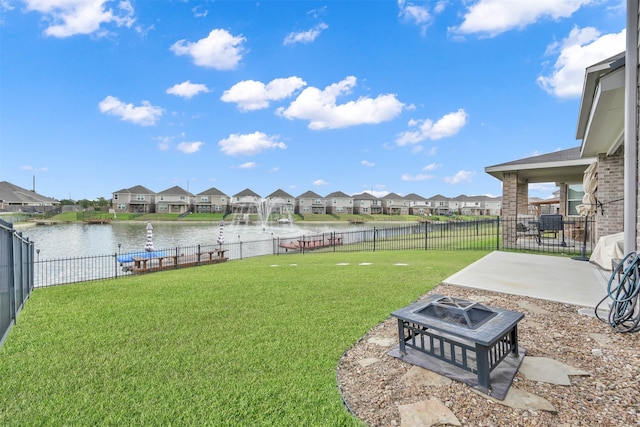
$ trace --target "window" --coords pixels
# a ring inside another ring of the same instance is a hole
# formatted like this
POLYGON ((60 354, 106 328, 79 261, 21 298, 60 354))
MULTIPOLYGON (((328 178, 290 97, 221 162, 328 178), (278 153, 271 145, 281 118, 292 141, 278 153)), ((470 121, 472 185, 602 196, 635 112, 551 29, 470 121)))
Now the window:
POLYGON ((126 209, 126 205, 124 204, 118 204, 117 206, 118 210, 124 210, 126 209))
POLYGON ((136 200, 139 201, 143 201, 145 200, 145 196, 143 195, 136 195, 136 200))
POLYGON ((209 200, 208 196, 202 196, 201 198, 201 202, 208 202, 209 200))
POLYGON ((578 205, 582 204, 582 199, 584 195, 583 183, 579 184, 569 184, 567 190, 567 215, 579 215, 579 214, 576 208, 578 205))
POLYGON ((118 200, 118 196, 120 196, 118 194, 114 194, 114 200, 118 200))
POLYGON ((187 198, 183 195, 182 195, 178 198, 181 200, 185 200, 187 198))

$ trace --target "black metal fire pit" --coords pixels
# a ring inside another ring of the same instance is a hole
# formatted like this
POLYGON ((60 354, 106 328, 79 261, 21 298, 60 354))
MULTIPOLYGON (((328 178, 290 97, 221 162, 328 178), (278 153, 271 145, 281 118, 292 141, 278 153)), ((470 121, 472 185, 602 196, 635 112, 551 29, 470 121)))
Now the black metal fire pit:
POLYGON ((523 318, 524 314, 484 305, 468 300, 438 295, 434 295, 394 312, 392 316, 398 319, 399 345, 388 354, 465 383, 498 399, 503 400, 524 357, 525 350, 518 347, 517 323, 523 318))

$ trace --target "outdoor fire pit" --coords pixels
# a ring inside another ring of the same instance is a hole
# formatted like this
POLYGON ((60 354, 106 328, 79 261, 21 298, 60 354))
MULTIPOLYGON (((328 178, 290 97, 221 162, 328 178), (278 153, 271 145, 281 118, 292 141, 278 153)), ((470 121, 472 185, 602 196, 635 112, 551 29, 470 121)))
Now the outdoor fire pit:
POLYGON ((392 313, 398 320, 399 345, 388 353, 409 363, 420 366, 448 377, 465 383, 482 392, 503 400, 524 357, 525 350, 518 347, 517 323, 525 316, 521 313, 486 306, 477 302, 446 296, 434 295, 392 313))

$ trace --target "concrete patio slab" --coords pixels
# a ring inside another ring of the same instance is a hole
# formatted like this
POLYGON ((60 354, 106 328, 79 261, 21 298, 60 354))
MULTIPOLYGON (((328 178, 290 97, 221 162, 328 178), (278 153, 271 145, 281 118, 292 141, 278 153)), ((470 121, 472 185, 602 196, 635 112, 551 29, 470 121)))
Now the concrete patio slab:
POLYGON ((611 273, 601 269, 592 263, 556 256, 494 251, 486 256, 446 279, 442 282, 449 285, 480 289, 553 301, 591 308, 595 308, 599 301, 606 296, 606 287, 611 273))

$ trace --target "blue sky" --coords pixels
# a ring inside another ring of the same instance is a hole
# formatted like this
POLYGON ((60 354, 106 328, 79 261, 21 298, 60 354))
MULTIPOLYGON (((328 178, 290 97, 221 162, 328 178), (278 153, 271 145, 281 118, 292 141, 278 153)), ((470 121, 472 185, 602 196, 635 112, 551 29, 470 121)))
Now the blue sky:
MULTIPOLYGON (((484 167, 579 145, 575 132, 585 68, 624 50, 625 0, 257 1, 216 1, 0 0, 0 179, 30 189, 35 178, 37 193, 59 199, 110 198, 112 192, 142 184, 156 193, 177 185, 195 194, 214 186, 231 196, 248 187, 264 197, 280 188, 295 196, 311 190, 323 196, 338 190, 350 194, 363 192, 431 195, 502 195, 501 183, 484 172, 484 167)), ((530 185, 530 196, 549 198, 555 185, 530 185)))

